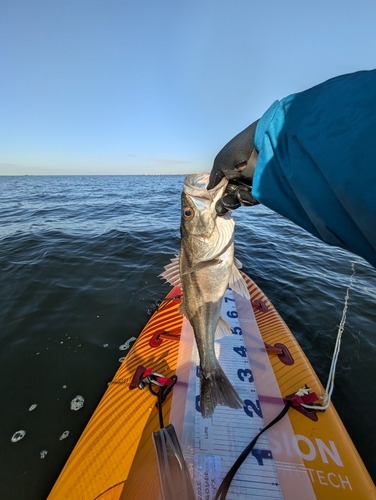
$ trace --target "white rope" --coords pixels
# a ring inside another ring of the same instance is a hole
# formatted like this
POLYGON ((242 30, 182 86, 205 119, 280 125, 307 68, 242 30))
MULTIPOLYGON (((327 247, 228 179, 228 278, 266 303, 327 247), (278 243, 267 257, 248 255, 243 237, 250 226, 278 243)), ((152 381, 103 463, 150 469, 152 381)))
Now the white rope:
POLYGON ((349 293, 352 286, 353 279, 355 274, 355 262, 351 263, 352 272, 353 271, 348 285, 344 302, 344 306, 342 316, 338 330, 337 337, 336 341, 327 383, 326 387, 325 392, 320 398, 322 402, 322 405, 308 405, 302 404, 302 406, 307 409, 319 410, 321 411, 326 410, 329 406, 331 401, 331 397, 334 389, 334 382, 336 367, 340 350, 342 334, 343 333, 346 321, 346 316, 348 305, 349 293))

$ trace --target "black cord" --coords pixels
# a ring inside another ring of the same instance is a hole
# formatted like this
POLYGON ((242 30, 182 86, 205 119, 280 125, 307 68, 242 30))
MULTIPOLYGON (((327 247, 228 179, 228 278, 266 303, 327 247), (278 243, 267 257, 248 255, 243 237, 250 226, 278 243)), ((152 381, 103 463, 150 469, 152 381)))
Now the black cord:
POLYGON ((164 427, 163 415, 162 408, 162 403, 164 399, 162 399, 162 388, 160 388, 158 392, 158 405, 157 403, 159 418, 160 429, 163 429, 164 427))
POLYGON ((159 387, 158 391, 154 391, 150 382, 148 385, 149 391, 158 398, 158 403, 157 401, 156 408, 158 409, 160 428, 164 428, 164 425, 162 409, 162 405, 168 395, 172 390, 177 381, 177 375, 172 375, 171 379, 173 383, 171 385, 167 386, 167 385, 159 387))
POLYGON ((288 410, 292 405, 291 401, 287 400, 286 404, 280 413, 266 426, 262 429, 243 451, 224 478, 218 489, 214 500, 225 500, 228 490, 235 475, 238 470, 247 457, 254 447, 259 437, 267 430, 275 424, 284 417, 288 410))

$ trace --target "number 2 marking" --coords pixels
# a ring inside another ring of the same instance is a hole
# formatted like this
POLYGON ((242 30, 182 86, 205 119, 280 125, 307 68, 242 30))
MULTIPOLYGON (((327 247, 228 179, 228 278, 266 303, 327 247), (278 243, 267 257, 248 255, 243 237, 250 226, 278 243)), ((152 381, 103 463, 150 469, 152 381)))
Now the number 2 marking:
POLYGON ((261 419, 262 417, 262 413, 261 408, 259 403, 259 399, 254 402, 250 400, 244 400, 245 405, 244 408, 245 413, 252 418, 254 415, 252 411, 253 410, 261 419), (249 408, 250 406, 251 408, 251 409, 249 408))

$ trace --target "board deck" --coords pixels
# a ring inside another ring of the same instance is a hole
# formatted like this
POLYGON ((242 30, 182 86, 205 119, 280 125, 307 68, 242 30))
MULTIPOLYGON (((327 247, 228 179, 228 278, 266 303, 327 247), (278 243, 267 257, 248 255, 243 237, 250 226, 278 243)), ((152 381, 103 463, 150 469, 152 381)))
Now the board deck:
MULTIPOLYGON (((148 322, 117 372, 73 451, 47 500, 92 500, 161 499, 157 462, 151 435, 159 429, 158 413, 155 409, 156 399, 147 389, 128 388, 139 366, 150 368, 166 377, 178 376, 178 382, 163 405, 164 423, 172 421, 176 428, 188 466, 191 472, 197 499, 209 473, 216 487, 240 450, 252 439, 257 430, 273 419, 283 404, 283 399, 306 385, 320 396, 324 391, 314 371, 293 335, 266 296, 248 276, 243 275, 251 295, 251 301, 241 300, 235 295, 228 295, 223 304, 223 314, 229 313, 234 335, 224 339, 218 347, 220 362, 226 372, 233 370, 234 385, 245 402, 243 411, 217 407, 212 419, 202 419, 197 404, 197 356, 191 327, 178 311, 181 291, 173 288, 148 322)), ((318 499, 376 499, 376 488, 332 404, 326 412, 309 414, 293 409, 259 441, 254 454, 250 456, 233 481, 228 498, 251 498, 318 499), (255 487, 261 480, 266 486, 255 487)), ((207 498, 213 498, 215 487, 207 498)))

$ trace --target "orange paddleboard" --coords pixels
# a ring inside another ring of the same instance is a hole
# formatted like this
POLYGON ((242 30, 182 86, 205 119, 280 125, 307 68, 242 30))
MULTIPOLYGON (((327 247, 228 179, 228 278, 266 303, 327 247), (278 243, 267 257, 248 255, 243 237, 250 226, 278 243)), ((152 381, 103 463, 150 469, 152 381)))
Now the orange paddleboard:
MULTIPOLYGON (((197 367, 198 361, 192 329, 179 313, 180 289, 172 289, 148 322, 117 372, 67 462, 47 500, 91 500, 162 499, 156 455, 151 435, 160 429, 159 415, 155 408, 157 398, 146 388, 141 390, 136 386, 140 376, 148 369, 168 379, 177 374, 178 380, 162 406, 164 424, 173 423, 190 473, 196 499, 213 499, 219 484, 241 452, 260 430, 280 412, 287 398, 293 397, 299 390, 320 396, 325 392, 313 369, 293 335, 268 299, 252 280, 243 274, 252 300, 242 299, 229 289, 224 297, 222 312, 232 327, 233 335, 216 342, 216 353, 222 367, 244 401, 244 408, 239 410, 218 406, 211 419, 202 419, 199 408, 197 367)), ((285 416, 261 436, 233 479, 226 498, 246 498, 342 500, 376 499, 376 488, 332 404, 325 412, 312 412, 297 406, 290 408, 285 416)))

